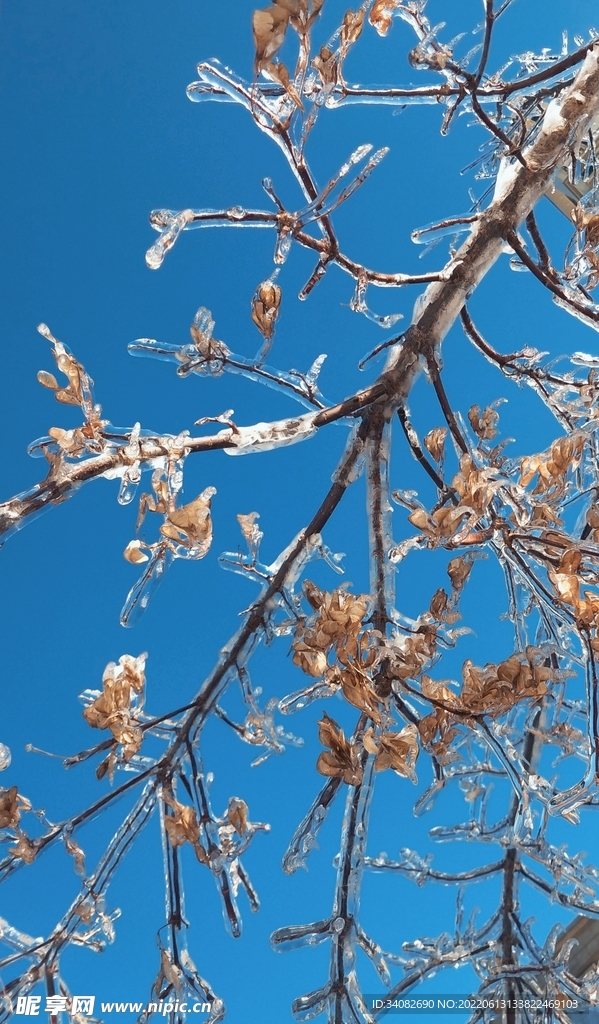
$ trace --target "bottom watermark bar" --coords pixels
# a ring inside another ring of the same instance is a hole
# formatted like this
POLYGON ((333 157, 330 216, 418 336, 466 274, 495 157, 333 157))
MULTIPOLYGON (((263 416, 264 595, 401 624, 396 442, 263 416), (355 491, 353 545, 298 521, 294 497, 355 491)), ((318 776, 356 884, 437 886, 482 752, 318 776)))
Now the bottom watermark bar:
POLYGON ((478 1012, 484 1014, 486 1020, 492 1015, 514 1010, 521 1013, 540 1012, 553 1009, 578 1014, 591 1012, 592 1008, 580 999, 561 996, 553 999, 533 996, 508 998, 500 996, 492 996, 461 994, 435 994, 426 995, 390 997, 383 995, 364 995, 364 1001, 370 1012, 424 1015, 459 1014, 478 1012))
MULTIPOLYGON (((14 1011, 15 1015, 20 1015, 38 1017, 41 1012, 55 1014, 68 1012, 92 1017, 97 997, 88 995, 67 997, 58 995, 53 995, 44 997, 27 995, 18 997, 14 1011)), ((132 1013, 138 1015, 142 1013, 168 1016, 172 1013, 195 1014, 210 1014, 213 1005, 207 1001, 161 1000, 147 1004, 140 1002, 116 1002, 100 1001, 99 1008, 102 1014, 110 1013, 127 1014, 132 1013)))

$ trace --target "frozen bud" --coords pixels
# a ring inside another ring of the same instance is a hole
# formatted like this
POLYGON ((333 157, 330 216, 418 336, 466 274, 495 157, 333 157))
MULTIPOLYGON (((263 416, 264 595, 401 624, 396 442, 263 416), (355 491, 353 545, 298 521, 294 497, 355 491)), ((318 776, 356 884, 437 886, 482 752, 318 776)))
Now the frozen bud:
POLYGON ((278 317, 282 293, 280 286, 276 285, 272 277, 259 285, 253 297, 251 309, 252 320, 267 341, 271 340, 274 333, 275 323, 278 317))
POLYGON ((148 561, 148 556, 141 549, 141 542, 138 540, 132 540, 127 546, 123 554, 125 559, 131 563, 134 564, 142 563, 148 561))

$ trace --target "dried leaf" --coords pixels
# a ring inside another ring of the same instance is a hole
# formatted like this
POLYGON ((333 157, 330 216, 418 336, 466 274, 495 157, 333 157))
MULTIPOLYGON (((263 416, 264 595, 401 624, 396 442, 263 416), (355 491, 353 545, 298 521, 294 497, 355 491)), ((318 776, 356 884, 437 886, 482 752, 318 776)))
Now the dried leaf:
POLYGON ((318 772, 324 776, 341 778, 347 785, 358 785, 362 780, 363 772, 355 745, 346 739, 341 729, 336 722, 324 713, 323 719, 318 722, 320 742, 325 746, 330 748, 330 752, 326 751, 321 753, 318 758, 317 765, 318 772))
POLYGON ((241 835, 247 831, 248 819, 248 808, 246 803, 240 798, 236 797, 232 797, 229 801, 226 815, 227 819, 233 827, 237 833, 241 835))
POLYGON ((499 432, 495 429, 499 419, 499 415, 496 410, 489 406, 481 412, 479 405, 473 405, 468 412, 468 418, 474 431, 481 440, 493 440, 499 432))
POLYGON ((447 428, 441 427, 437 427, 430 431, 424 438, 424 445, 433 458, 437 463, 441 463, 443 459, 445 442, 447 435, 447 428))
POLYGON ((16 785, 6 789, 0 789, 0 829, 11 828, 15 828, 19 821, 21 808, 19 804, 18 788, 16 785))
POLYGON ((37 379, 40 384, 46 388, 53 390, 58 390, 60 387, 55 377, 52 373, 40 369, 37 374, 37 379))
POLYGON ((350 9, 345 13, 341 28, 341 46, 344 50, 356 42, 362 32, 364 19, 364 11, 360 9, 355 13, 350 9))
POLYGON ((65 837, 65 847, 67 851, 75 859, 75 869, 77 873, 83 876, 85 875, 85 856, 84 852, 74 839, 65 837))
POLYGON ((255 58, 256 71, 260 70, 263 64, 268 62, 281 46, 284 40, 290 16, 289 11, 278 5, 273 5, 261 10, 254 11, 252 24, 256 51, 255 58))
POLYGON ((210 486, 191 502, 176 509, 167 512, 167 522, 161 526, 160 531, 163 536, 189 548, 196 557, 204 557, 211 545, 212 539, 211 499, 216 492, 216 488, 210 486))
POLYGON ((17 858, 21 859, 24 863, 29 864, 33 863, 37 853, 38 848, 35 842, 31 841, 26 834, 22 833, 19 837, 15 847, 9 847, 8 852, 17 858))
POLYGON ((562 495, 565 489, 567 475, 570 470, 574 470, 579 464, 585 439, 583 434, 573 434, 559 439, 552 444, 548 452, 527 457, 522 460, 520 482, 521 486, 525 487, 538 475, 537 483, 531 494, 543 494, 547 501, 554 501, 562 495))
POLYGON ((285 64, 280 61, 274 62, 262 63, 261 70, 269 75, 274 80, 283 86, 287 94, 298 108, 303 111, 304 107, 300 96, 296 89, 290 77, 290 74, 285 64))
POLYGON ((138 564, 148 561, 148 556, 142 549, 140 540, 131 540, 129 543, 123 553, 124 558, 129 562, 133 564, 138 564))
MULTIPOLYGON (((118 664, 112 662, 107 665, 103 675, 103 691, 83 712, 83 716, 91 727, 110 731, 116 742, 122 749, 122 758, 126 764, 141 748, 144 734, 136 719, 143 707, 143 692, 145 681, 145 662, 148 655, 144 653, 137 657, 122 655, 118 664), (137 695, 137 702, 133 705, 133 694, 137 695)), ((97 770, 97 776, 100 780, 108 772, 111 778, 116 762, 113 750, 97 770)))
POLYGON ((369 17, 370 24, 375 28, 379 35, 384 36, 386 35, 392 23, 393 11, 398 9, 401 5, 400 0, 376 0, 370 12, 369 17))
POLYGON ((473 566, 473 560, 471 556, 467 554, 452 559, 447 566, 447 572, 451 582, 453 590, 459 592, 463 587, 469 576, 473 566))
POLYGON ((336 54, 324 45, 317 56, 315 56, 311 63, 318 73, 322 84, 325 89, 332 88, 337 84, 338 78, 338 66, 336 54))
POLYGON ((419 752, 418 739, 418 729, 416 725, 410 723, 398 732, 387 731, 376 737, 371 726, 364 735, 364 747, 370 753, 375 753, 375 771, 381 771, 391 769, 401 776, 410 778, 413 782, 417 782, 414 767, 419 752))

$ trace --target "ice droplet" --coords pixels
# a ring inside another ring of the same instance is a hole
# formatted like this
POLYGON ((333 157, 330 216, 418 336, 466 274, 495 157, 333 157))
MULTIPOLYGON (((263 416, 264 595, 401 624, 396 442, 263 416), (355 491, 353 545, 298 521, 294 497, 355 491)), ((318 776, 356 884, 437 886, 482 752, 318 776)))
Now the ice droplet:
POLYGON ((9 748, 4 744, 0 743, 0 771, 4 770, 8 768, 11 762, 11 753, 9 748))

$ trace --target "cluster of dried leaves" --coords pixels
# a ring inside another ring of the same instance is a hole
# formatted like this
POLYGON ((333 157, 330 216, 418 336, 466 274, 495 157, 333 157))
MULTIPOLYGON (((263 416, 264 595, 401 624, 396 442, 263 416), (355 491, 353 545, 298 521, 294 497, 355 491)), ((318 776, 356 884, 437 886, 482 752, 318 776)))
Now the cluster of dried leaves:
POLYGON ((409 724, 399 731, 386 730, 378 731, 371 726, 364 732, 360 739, 348 740, 343 731, 336 721, 324 713, 318 724, 320 742, 328 749, 320 753, 317 762, 317 769, 323 776, 341 778, 347 785, 356 785, 362 782, 365 754, 375 754, 374 766, 376 771, 391 769, 401 776, 410 778, 416 783, 415 765, 419 750, 416 725, 409 724))
MULTIPOLYGON (((205 847, 201 841, 202 830, 195 809, 178 801, 172 792, 165 789, 163 795, 165 805, 169 810, 164 819, 165 830, 170 843, 175 848, 188 843, 192 846, 199 862, 207 866, 211 866, 211 860, 215 856, 235 857, 239 851, 240 841, 247 839, 250 833, 247 804, 239 797, 230 798, 226 811, 222 819, 218 819, 218 827, 219 842, 218 846, 208 840, 205 847)), ((263 826, 251 826, 254 828, 263 826)))
POLYGON ((297 623, 292 644, 294 663, 312 678, 323 678, 329 687, 342 691, 346 700, 377 724, 381 722, 380 707, 384 699, 374 688, 372 680, 373 670, 378 663, 379 649, 378 645, 379 633, 364 627, 363 621, 369 608, 369 598, 365 595, 353 595, 347 592, 347 585, 343 585, 332 592, 321 591, 313 582, 306 581, 303 586, 306 599, 314 611, 313 615, 297 623))
MULTIPOLYGON (((211 500, 216 491, 214 487, 208 487, 192 501, 177 508, 175 498, 161 470, 156 470, 152 479, 153 495, 145 493, 141 496, 136 529, 137 534, 144 521, 147 512, 158 513, 165 517, 159 531, 163 539, 157 544, 164 544, 177 555, 181 554, 179 548, 184 548, 186 557, 198 559, 202 558, 207 554, 212 542, 211 500)), ((149 557, 146 551, 153 551, 156 545, 136 538, 129 543, 124 552, 124 558, 134 564, 146 562, 149 557)))
MULTIPOLYGON (((497 470, 490 466, 478 466, 470 454, 462 454, 459 471, 453 478, 451 485, 459 500, 456 504, 444 503, 430 513, 420 504, 412 500, 409 504, 412 510, 408 520, 423 533, 429 546, 450 546, 476 542, 479 538, 475 531, 486 524, 486 519, 490 514, 492 501, 501 485, 497 470)), ((433 438, 428 434, 430 452, 441 453, 442 443, 438 435, 433 438)), ((408 504, 405 498, 395 495, 402 503, 408 504)))
POLYGON ((583 557, 580 549, 575 546, 569 546, 564 550, 556 567, 549 566, 548 571, 549 578, 560 601, 572 607, 577 622, 580 627, 586 630, 592 629, 596 630, 599 626, 599 595, 589 590, 585 590, 581 596, 581 587, 583 568, 583 557))
POLYGON ((586 288, 592 291, 599 283, 599 256, 597 252, 599 245, 599 214, 587 211, 579 204, 572 210, 572 220, 579 234, 584 232, 584 244, 581 255, 586 259, 591 269, 586 281, 586 288))
POLYGON ((375 755, 375 770, 380 771, 390 768, 400 775, 415 780, 414 768, 418 753, 418 728, 413 724, 406 725, 399 733, 388 728, 391 720, 388 703, 391 692, 391 678, 401 683, 420 678, 425 667, 435 658, 439 623, 452 625, 459 616, 457 605, 460 593, 472 569, 473 555, 464 555, 451 560, 447 569, 452 587, 450 594, 440 587, 433 596, 429 612, 422 616, 415 630, 395 639, 391 647, 382 644, 380 634, 364 625, 370 604, 366 595, 353 596, 344 585, 331 593, 323 591, 310 581, 304 583, 304 593, 315 614, 297 623, 292 646, 294 663, 312 678, 322 678, 332 690, 340 690, 347 701, 372 721, 367 729, 359 731, 354 740, 348 740, 339 725, 326 714, 320 722, 320 740, 328 750, 320 754, 316 767, 321 774, 340 778, 353 786, 362 780, 365 752, 375 755), (385 672, 377 671, 384 660, 385 672))
POLYGON ((475 556, 469 553, 450 559, 447 569, 452 591, 448 594, 444 588, 438 588, 431 599, 429 610, 420 616, 411 632, 396 636, 390 648, 391 655, 389 670, 393 677, 401 683, 418 680, 427 666, 431 664, 437 654, 438 632, 440 624, 451 626, 460 618, 458 607, 461 592, 471 573, 475 556))
POLYGON ((210 860, 207 851, 200 842, 200 828, 195 809, 179 802, 172 794, 164 791, 164 804, 170 808, 171 813, 166 815, 164 822, 167 835, 172 846, 176 848, 186 843, 190 843, 193 848, 199 862, 209 866, 210 860))
POLYGON ((7 789, 0 789, 0 830, 8 830, 14 833, 16 845, 9 848, 9 852, 15 857, 20 859, 27 864, 32 863, 37 853, 37 846, 20 827, 19 824, 22 811, 31 811, 31 804, 27 799, 18 793, 18 787, 15 785, 7 789))
POLYGON ((421 720, 419 727, 421 742, 444 764, 456 756, 448 749, 457 732, 455 725, 459 722, 470 725, 483 716, 497 717, 508 712, 518 703, 527 699, 535 701, 546 695, 548 681, 556 678, 558 673, 552 666, 546 652, 533 646, 528 646, 524 652, 516 652, 504 661, 497 664, 490 663, 482 667, 475 666, 469 659, 465 661, 462 668, 462 687, 459 693, 449 688, 446 682, 436 681, 427 676, 421 676, 421 694, 435 706, 433 712, 421 720))
POLYGON ((255 44, 255 71, 266 73, 271 79, 280 83, 298 108, 303 109, 301 98, 295 88, 289 70, 283 62, 272 60, 284 42, 288 26, 291 25, 301 38, 305 38, 323 5, 324 0, 276 0, 273 4, 263 9, 254 11, 252 24, 255 44))
MULTIPOLYGON (((300 48, 304 55, 308 53, 308 38, 310 29, 323 7, 324 0, 274 0, 274 4, 253 12, 253 28, 255 47, 255 74, 262 73, 282 86, 296 108, 303 110, 301 94, 305 65, 301 55, 294 76, 281 60, 272 60, 284 43, 289 24, 296 31, 300 39, 300 48)), ((318 73, 324 90, 329 90, 343 80, 342 69, 343 62, 350 48, 357 40, 361 34, 364 22, 364 10, 354 11, 349 8, 344 15, 339 31, 339 49, 335 52, 326 46, 322 47, 311 63, 318 73)))
POLYGON ((536 485, 531 493, 535 495, 542 495, 546 502, 551 503, 561 498, 565 491, 568 472, 575 469, 580 463, 585 438, 582 433, 568 435, 555 441, 547 452, 523 458, 521 465, 520 481, 521 487, 526 487, 537 477, 536 485))
POLYGON ((48 434, 58 447, 58 455, 46 448, 45 453, 52 466, 64 456, 78 458, 87 452, 100 452, 104 446, 105 442, 102 432, 108 421, 101 419, 101 407, 94 404, 92 390, 93 382, 83 367, 69 351, 65 345, 56 339, 45 325, 41 324, 37 330, 53 344, 53 353, 58 370, 66 377, 66 384, 60 384, 52 373, 44 370, 38 371, 37 378, 42 386, 54 392, 55 398, 59 403, 81 407, 85 420, 83 426, 68 430, 58 427, 50 427, 48 434))
POLYGON ((145 668, 147 653, 135 657, 126 654, 120 657, 118 663, 111 662, 106 666, 102 681, 103 691, 83 712, 83 716, 91 727, 110 731, 115 741, 107 758, 101 762, 96 771, 98 779, 103 778, 107 773, 111 781, 119 759, 126 763, 140 750, 143 740, 143 731, 138 720, 144 704, 145 668), (120 754, 116 750, 121 747, 120 754))

